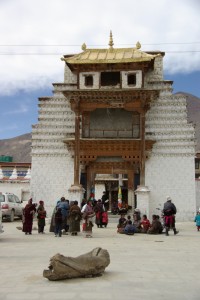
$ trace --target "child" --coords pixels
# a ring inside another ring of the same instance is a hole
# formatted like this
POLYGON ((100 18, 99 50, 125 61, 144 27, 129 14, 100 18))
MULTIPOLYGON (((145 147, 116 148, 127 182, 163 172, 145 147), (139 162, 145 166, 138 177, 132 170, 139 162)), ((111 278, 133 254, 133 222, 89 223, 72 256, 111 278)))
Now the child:
POLYGON ((195 217, 194 222, 196 222, 197 230, 198 232, 200 228, 200 212, 198 211, 195 217))
POLYGON ((58 208, 56 212, 55 213, 55 237, 57 237, 59 235, 60 238, 62 234, 62 215, 61 208, 58 208))
POLYGON ((136 229, 134 225, 133 225, 131 220, 128 220, 126 225, 123 231, 124 234, 130 235, 134 235, 134 234, 136 231, 136 229))
POLYGON ((123 213, 118 221, 118 223, 117 228, 118 228, 117 232, 120 233, 122 230, 123 232, 123 230, 126 225, 127 221, 124 214, 123 213))
POLYGON ((147 233, 147 232, 150 227, 150 221, 148 220, 146 215, 143 215, 141 223, 141 228, 142 226, 141 232, 143 233, 147 233))

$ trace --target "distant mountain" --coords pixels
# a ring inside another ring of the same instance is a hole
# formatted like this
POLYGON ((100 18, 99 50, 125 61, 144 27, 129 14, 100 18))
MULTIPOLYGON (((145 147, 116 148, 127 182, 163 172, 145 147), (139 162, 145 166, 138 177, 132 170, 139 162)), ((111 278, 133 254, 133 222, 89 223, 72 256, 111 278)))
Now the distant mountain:
POLYGON ((195 128, 195 133, 196 143, 196 152, 200 152, 200 98, 190 94, 182 92, 180 92, 176 94, 182 94, 186 96, 187 102, 188 117, 188 121, 193 123, 195 128))
MULTIPOLYGON (((9 139, 0 140, 0 155, 5 155, 12 156, 14 162, 31 162, 31 133, 27 133, 27 134, 22 135, 9 139)), ((188 117, 188 121, 191 122, 195 125, 196 135, 197 144, 196 147, 196 152, 200 152, 200 98, 197 97, 193 95, 182 92, 179 92, 175 94, 182 94, 186 96, 187 101, 188 117)))
POLYGON ((30 156, 31 150, 31 133, 26 133, 28 134, 21 135, 14 138, 8 139, 0 140, 0 155, 12 156, 13 158, 13 162, 31 162, 31 154, 30 156))

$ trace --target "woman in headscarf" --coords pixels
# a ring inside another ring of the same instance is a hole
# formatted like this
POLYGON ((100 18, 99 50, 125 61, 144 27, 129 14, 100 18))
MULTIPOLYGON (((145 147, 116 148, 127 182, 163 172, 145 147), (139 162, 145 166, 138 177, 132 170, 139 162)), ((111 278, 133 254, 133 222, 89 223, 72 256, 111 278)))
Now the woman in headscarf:
POLYGON ((91 200, 89 200, 87 201, 87 205, 85 205, 81 211, 83 214, 82 216, 84 220, 83 227, 83 232, 85 232, 85 237, 87 238, 91 238, 92 236, 92 227, 94 226, 93 223, 93 218, 95 215, 92 205, 92 204, 91 200))
POLYGON ((82 217, 80 207, 78 205, 78 201, 74 201, 70 208, 69 213, 69 232, 71 232, 71 235, 75 235, 76 236, 79 231, 80 233, 80 221, 82 217))
POLYGON ((23 220, 22 218, 23 223, 23 227, 22 231, 26 233, 24 234, 32 234, 32 230, 33 220, 34 215, 36 211, 36 205, 38 204, 34 204, 32 203, 32 199, 33 198, 29 199, 28 203, 23 210, 23 220))
POLYGON ((37 211, 38 227, 38 233, 42 233, 42 234, 44 233, 45 221, 46 215, 46 211, 44 207, 44 203, 41 199, 39 202, 39 205, 37 211))

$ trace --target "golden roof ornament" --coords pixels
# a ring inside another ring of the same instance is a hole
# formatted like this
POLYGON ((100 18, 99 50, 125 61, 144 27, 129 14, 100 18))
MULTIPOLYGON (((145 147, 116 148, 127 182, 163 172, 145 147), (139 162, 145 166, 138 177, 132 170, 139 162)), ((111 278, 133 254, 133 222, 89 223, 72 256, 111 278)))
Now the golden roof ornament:
POLYGON ((140 49, 141 47, 141 45, 139 41, 136 43, 136 49, 140 49))
POLYGON ((110 31, 110 35, 109 44, 108 44, 110 47, 110 49, 114 49, 113 48, 114 43, 113 42, 112 31, 110 31))
POLYGON ((81 48, 84 52, 85 51, 87 47, 85 43, 83 43, 81 48))

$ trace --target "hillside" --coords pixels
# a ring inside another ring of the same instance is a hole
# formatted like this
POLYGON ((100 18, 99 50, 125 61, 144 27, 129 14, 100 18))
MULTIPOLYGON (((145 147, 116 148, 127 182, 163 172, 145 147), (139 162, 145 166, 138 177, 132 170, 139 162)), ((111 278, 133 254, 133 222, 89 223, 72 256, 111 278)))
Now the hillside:
POLYGON ((31 154, 30 156, 31 150, 31 133, 27 133, 27 134, 22 135, 9 139, 0 140, 0 155, 4 155, 13 156, 13 161, 16 162, 31 162, 31 154))
MULTIPOLYGON (((31 133, 27 133, 27 134, 22 135, 9 139, 0 140, 0 155, 6 155, 13 156, 13 161, 16 162, 31 162, 31 133)), ((188 121, 193 123, 195 127, 196 131, 196 141, 197 139, 196 151, 200 152, 200 98, 196 97, 193 95, 181 92, 180 92, 176 94, 182 94, 186 96, 187 101, 188 117, 188 121)))

